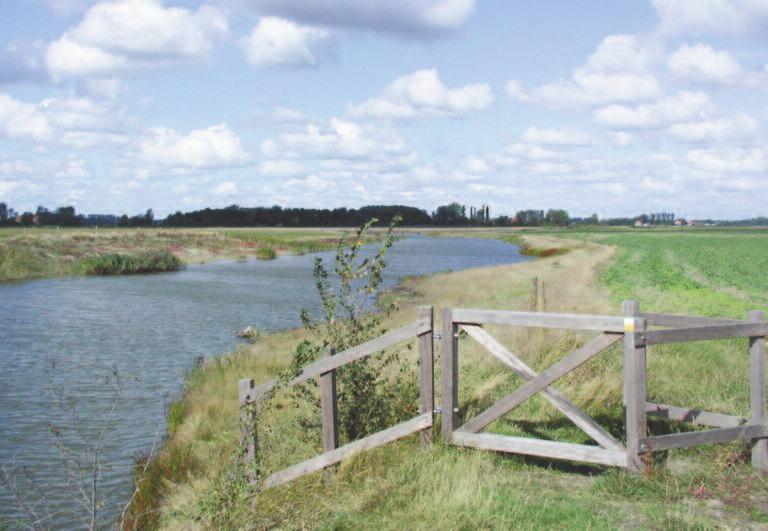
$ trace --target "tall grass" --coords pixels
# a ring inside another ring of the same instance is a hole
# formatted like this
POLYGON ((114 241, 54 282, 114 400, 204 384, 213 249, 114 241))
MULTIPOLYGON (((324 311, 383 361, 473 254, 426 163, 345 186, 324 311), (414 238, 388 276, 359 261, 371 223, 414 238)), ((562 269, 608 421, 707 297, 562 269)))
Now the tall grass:
POLYGON ((175 271, 180 269, 183 265, 182 261, 172 253, 166 250, 150 251, 133 254, 126 254, 112 253, 94 256, 83 259, 80 266, 84 275, 124 275, 175 271))
MULTIPOLYGON (((191 374, 185 385, 183 415, 176 405, 170 416, 174 427, 152 470, 135 513, 146 515, 141 526, 229 528, 368 528, 372 529, 427 528, 561 528, 566 529, 759 527, 768 524, 764 501, 768 499, 768 482, 748 468, 748 445, 739 443, 675 451, 659 457, 667 462, 646 476, 635 476, 619 470, 448 447, 439 443, 423 451, 416 436, 357 456, 343 463, 328 484, 319 473, 258 494, 242 483, 239 475, 237 378, 249 377, 261 382, 279 373, 303 332, 289 331, 263 336, 260 341, 191 374)), ((396 293, 402 309, 389 324, 393 327, 415 318, 415 305, 428 303, 440 307, 476 307, 529 310, 530 279, 535 276, 547 282, 547 311, 618 314, 621 298, 638 298, 645 310, 741 316, 761 291, 740 288, 743 273, 726 265, 702 276, 695 249, 703 244, 707 252, 736 254, 723 263, 761 254, 745 242, 722 245, 717 242, 650 239, 644 243, 628 238, 608 241, 613 247, 592 244, 592 236, 560 243, 571 252, 521 264, 408 279, 396 293)), ((656 347, 649 355, 649 400, 745 415, 748 377, 743 340, 656 347)), ((613 348, 558 381, 555 386, 617 437, 623 438, 621 353, 613 348)), ((306 428, 316 421, 287 394, 259 417, 262 463, 268 473, 320 452, 319 430, 306 428)), ((468 338, 460 338, 460 413, 467 418, 518 386, 521 381, 468 338)), ((536 396, 489 427, 487 431, 590 444, 584 434, 536 396)), ((540 372, 587 338, 563 332, 488 327, 488 331, 540 372)), ((525 237, 532 248, 556 249, 555 237, 525 237)), ((658 422, 651 425, 653 433, 692 429, 691 425, 658 422)), ((406 360, 416 355, 405 345, 402 354, 406 360)), ((600 242, 612 235, 595 233, 600 242)))

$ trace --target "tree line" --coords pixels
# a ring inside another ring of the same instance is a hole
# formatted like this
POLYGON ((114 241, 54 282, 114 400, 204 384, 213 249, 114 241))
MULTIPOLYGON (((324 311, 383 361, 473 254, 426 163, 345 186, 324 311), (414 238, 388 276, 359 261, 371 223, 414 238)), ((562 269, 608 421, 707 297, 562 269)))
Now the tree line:
MULTIPOLYGON (((650 213, 637 216, 599 219, 596 213, 588 217, 571 217, 567 211, 562 209, 533 209, 519 210, 514 216, 500 215, 492 218, 489 205, 469 206, 455 202, 437 207, 432 213, 415 207, 400 205, 371 205, 358 208, 337 208, 333 209, 266 207, 244 207, 233 205, 223 208, 209 208, 183 213, 179 210, 163 219, 155 219, 152 209, 134 216, 98 215, 77 213, 73 206, 65 206, 50 210, 42 205, 34 211, 20 212, 0 201, 0 226, 102 226, 135 227, 159 225, 174 227, 251 227, 258 226, 281 227, 352 227, 361 225, 371 218, 379 219, 379 225, 388 225, 395 216, 401 216, 403 226, 516 226, 527 227, 584 225, 622 226, 641 225, 673 225, 676 221, 675 214, 670 212, 650 213)), ((768 225, 768 218, 760 217, 748 220, 734 221, 722 221, 704 220, 700 222, 727 225, 768 225)))

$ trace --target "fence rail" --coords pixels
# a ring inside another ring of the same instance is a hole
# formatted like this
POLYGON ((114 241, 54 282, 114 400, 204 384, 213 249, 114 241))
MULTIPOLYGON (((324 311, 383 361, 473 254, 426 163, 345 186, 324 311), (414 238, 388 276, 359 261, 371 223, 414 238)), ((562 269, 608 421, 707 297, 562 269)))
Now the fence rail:
POLYGON ((248 480, 262 488, 271 488, 332 465, 356 453, 383 445, 419 431, 423 445, 431 443, 431 429, 434 419, 433 323, 434 319, 432 307, 420 307, 419 320, 338 353, 330 351, 322 358, 304 367, 300 373, 286 383, 286 387, 295 386, 317 377, 320 381, 320 395, 323 453, 261 479, 258 464, 258 446, 257 425, 258 405, 278 384, 277 378, 256 386, 252 379, 239 380, 239 398, 241 414, 241 440, 245 475, 248 480), (417 338, 419 347, 419 415, 411 419, 371 435, 338 447, 338 419, 335 370, 341 367, 413 338, 417 338))
POLYGON ((441 410, 434 410, 434 318, 433 307, 421 307, 419 320, 340 353, 328 352, 325 357, 305 367, 287 386, 301 384, 313 378, 320 380, 323 453, 261 479, 259 474, 257 424, 258 404, 277 384, 276 379, 257 385, 250 378, 239 381, 244 464, 249 481, 263 488, 270 488, 333 465, 354 454, 389 443, 420 431, 422 446, 431 444, 435 411, 442 414, 442 440, 446 443, 480 449, 622 467, 636 472, 645 469, 645 455, 655 451, 740 440, 751 440, 753 469, 768 472, 768 422, 766 414, 765 369, 767 324, 762 311, 752 311, 746 320, 740 320, 657 313, 641 313, 636 301, 624 301, 621 316, 589 315, 446 308, 441 312, 441 410), (646 350, 653 345, 742 337, 749 339, 749 366, 750 418, 646 401, 646 350), (419 354, 419 416, 342 446, 338 446, 335 370, 411 338, 417 338, 419 354), (553 386, 559 379, 621 342, 625 445, 553 386), (460 425, 461 411, 459 400, 459 334, 460 330, 525 381, 519 388, 460 425), (481 327, 487 324, 523 327, 552 328, 598 332, 596 336, 545 370, 538 373, 481 327), (589 445, 479 432, 538 393, 598 444, 589 445), (648 431, 648 416, 706 426, 713 429, 653 436, 648 431), (649 330, 651 326, 667 328, 649 330))

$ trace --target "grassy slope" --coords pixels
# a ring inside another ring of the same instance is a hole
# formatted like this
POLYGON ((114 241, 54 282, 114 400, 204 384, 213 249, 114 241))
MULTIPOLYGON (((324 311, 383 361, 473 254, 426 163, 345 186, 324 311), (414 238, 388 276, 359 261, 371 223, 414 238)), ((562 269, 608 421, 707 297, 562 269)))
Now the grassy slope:
MULTIPOLYGON (((183 399, 172 411, 170 436, 148 480, 138 511, 146 511, 153 521, 166 528, 261 527, 369 527, 378 528, 427 527, 491 528, 524 527, 600 528, 631 527, 705 527, 768 524, 768 486, 764 479, 750 472, 744 443, 669 452, 666 466, 643 478, 619 471, 437 446, 421 451, 415 437, 357 457, 343 464, 333 482, 324 486, 320 473, 251 498, 237 479, 237 426, 236 379, 247 375, 263 381, 277 372, 302 333, 292 331, 265 337, 258 343, 189 376, 183 399)), ((768 272, 763 251, 766 233, 689 234, 627 233, 569 234, 524 236, 533 247, 550 249, 568 235, 570 253, 524 264, 460 272, 407 281, 398 293, 403 308, 394 321, 403 322, 414 316, 417 303, 528 310, 530 279, 535 275, 546 282, 548 311, 617 312, 621 297, 637 297, 644 309, 738 316, 766 301, 768 272), (747 257, 762 263, 745 266, 747 257)), ((741 414, 747 411, 746 360, 744 340, 654 348, 649 357, 649 400, 741 414)), ((584 407, 618 437, 622 432, 619 354, 614 349, 563 379, 556 387, 584 407)), ((316 450, 320 441, 297 426, 295 419, 307 413, 286 397, 261 417, 266 473, 302 459, 316 450)), ((461 408, 470 416, 520 383, 466 339, 461 339, 461 408)), ((585 437, 537 397, 488 428, 492 431, 587 443, 585 437)), ((545 367, 583 338, 558 332, 528 333, 488 327, 491 332, 536 367, 545 367)), ((675 428, 654 422, 654 434, 675 428)))
POLYGON ((103 229, 85 228, 79 229, 31 228, 26 229, 2 228, 0 232, 0 281, 87 274, 88 259, 112 253, 131 255, 148 252, 171 251, 185 263, 202 263, 225 259, 272 258, 281 253, 299 254, 333 248, 342 231, 337 229, 169 229, 162 228, 140 229, 103 229))

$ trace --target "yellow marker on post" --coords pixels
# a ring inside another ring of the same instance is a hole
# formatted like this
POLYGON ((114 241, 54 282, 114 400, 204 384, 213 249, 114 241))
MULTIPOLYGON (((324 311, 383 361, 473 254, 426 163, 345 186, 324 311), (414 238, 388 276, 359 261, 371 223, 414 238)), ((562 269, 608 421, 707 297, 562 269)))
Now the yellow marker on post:
POLYGON ((634 323, 634 319, 632 318, 625 318, 624 321, 624 331, 627 332, 634 332, 635 328, 634 323))

